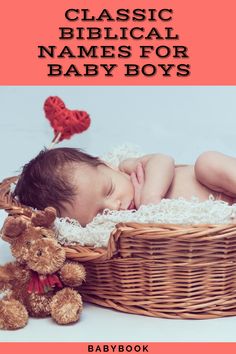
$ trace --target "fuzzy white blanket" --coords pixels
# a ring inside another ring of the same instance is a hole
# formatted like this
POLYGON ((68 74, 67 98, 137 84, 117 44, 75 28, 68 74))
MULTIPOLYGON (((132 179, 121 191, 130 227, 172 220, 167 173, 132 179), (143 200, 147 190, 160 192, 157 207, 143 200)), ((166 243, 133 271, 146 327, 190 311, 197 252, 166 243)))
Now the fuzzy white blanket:
POLYGON ((143 205, 136 211, 106 211, 101 215, 97 215, 90 224, 83 228, 77 221, 66 218, 56 219, 56 226, 59 242, 63 244, 69 244, 77 242, 84 245, 99 247, 106 247, 111 233, 117 223, 122 222, 160 223, 189 224, 228 224, 236 214, 236 204, 231 206, 227 203, 222 201, 215 201, 213 197, 209 197, 209 200, 201 202, 193 197, 192 201, 187 201, 182 198, 170 200, 171 199, 163 199, 158 205, 143 205))
MULTIPOLYGON (((236 215, 236 204, 231 206, 226 202, 215 200, 213 196, 209 196, 209 200, 201 202, 195 197, 188 201, 182 198, 170 200, 171 199, 163 199, 158 205, 143 205, 136 211, 113 211, 105 210, 102 215, 97 215, 90 224, 83 228, 77 221, 66 218, 57 219, 55 224, 58 235, 59 242, 63 244, 80 243, 78 244, 99 247, 106 247, 111 233, 117 223, 122 222, 160 223, 189 224, 229 224, 236 215)), ((141 155, 135 147, 126 144, 116 148, 100 158, 117 167, 119 162, 128 157, 137 157, 141 155)))

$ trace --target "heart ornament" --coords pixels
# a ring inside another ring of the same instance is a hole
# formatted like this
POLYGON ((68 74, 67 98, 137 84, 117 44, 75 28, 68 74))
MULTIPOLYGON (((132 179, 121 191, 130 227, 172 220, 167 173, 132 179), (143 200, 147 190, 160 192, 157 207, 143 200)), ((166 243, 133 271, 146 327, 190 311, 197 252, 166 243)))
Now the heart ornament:
POLYGON ((64 103, 59 97, 55 96, 51 96, 46 99, 44 106, 45 117, 49 120, 50 124, 54 130, 54 139, 52 140, 52 144, 50 148, 55 144, 65 139, 70 139, 72 135, 77 133, 81 133, 86 130, 87 130, 90 125, 91 121, 89 116, 87 112, 78 110, 71 110, 66 107, 64 103))

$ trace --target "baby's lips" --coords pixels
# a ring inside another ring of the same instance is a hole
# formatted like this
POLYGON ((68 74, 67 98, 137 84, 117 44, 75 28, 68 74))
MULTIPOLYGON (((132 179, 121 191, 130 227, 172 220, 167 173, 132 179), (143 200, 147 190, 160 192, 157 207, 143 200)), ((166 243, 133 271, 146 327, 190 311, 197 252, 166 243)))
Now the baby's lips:
POLYGON ((128 207, 128 210, 131 210, 136 209, 135 206, 133 199, 128 207))

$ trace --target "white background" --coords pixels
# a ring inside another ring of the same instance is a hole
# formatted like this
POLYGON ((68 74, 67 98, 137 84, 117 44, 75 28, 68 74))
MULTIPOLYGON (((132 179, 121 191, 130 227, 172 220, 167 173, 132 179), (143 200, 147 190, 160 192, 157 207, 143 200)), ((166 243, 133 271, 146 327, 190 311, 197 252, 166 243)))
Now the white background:
MULTIPOLYGON (((1 156, 0 179, 18 174, 21 167, 39 152, 44 146, 48 146, 53 136, 53 131, 44 117, 43 108, 44 100, 49 96, 60 96, 69 108, 85 110, 91 115, 92 125, 88 131, 60 144, 62 146, 79 147, 94 155, 100 155, 125 142, 129 142, 138 145, 144 153, 160 152, 170 154, 176 159, 176 163, 192 163, 200 153, 206 150, 217 150, 236 157, 236 87, 230 87, 109 87, 38 87, 0 87, 0 146, 1 156)), ((141 341, 235 341, 236 318, 232 317, 212 320, 173 320, 153 318, 126 314, 92 305, 86 303, 79 323, 68 326, 58 326, 50 319, 30 319, 28 326, 21 330, 11 332, 7 331, 0 331, 0 341, 141 341)), ((7 244, 0 240, 0 265, 12 259, 7 244)), ((5 212, 0 211, 1 226, 6 216, 5 212)))

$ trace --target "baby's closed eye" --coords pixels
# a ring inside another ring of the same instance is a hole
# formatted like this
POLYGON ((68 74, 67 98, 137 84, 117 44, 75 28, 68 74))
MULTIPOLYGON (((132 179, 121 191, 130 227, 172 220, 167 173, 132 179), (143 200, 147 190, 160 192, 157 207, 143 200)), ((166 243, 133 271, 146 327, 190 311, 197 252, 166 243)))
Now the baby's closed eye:
POLYGON ((114 189, 114 184, 111 182, 113 181, 111 181, 108 188, 106 195, 107 196, 109 196, 113 193, 114 189))

